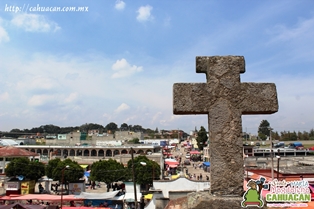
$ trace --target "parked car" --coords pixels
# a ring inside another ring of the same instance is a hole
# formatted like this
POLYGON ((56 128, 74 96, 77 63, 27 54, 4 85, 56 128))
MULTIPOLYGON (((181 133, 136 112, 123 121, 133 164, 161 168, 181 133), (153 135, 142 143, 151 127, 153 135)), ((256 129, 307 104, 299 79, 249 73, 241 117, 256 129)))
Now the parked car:
POLYGON ((186 157, 185 155, 186 159, 190 159, 190 154, 188 154, 190 153, 186 154, 186 157))
POLYGON ((276 143, 272 146, 275 148, 284 148, 285 147, 285 143, 283 142, 280 142, 276 143))
POLYGON ((184 165, 191 165, 191 164, 190 160, 186 159, 185 161, 184 159, 184 165))
POLYGON ((296 149, 299 150, 303 150, 304 148, 303 144, 300 142, 292 142, 294 143, 290 143, 288 148, 296 149))
POLYGON ((257 142, 256 141, 255 146, 260 146, 260 144, 261 143, 257 142))

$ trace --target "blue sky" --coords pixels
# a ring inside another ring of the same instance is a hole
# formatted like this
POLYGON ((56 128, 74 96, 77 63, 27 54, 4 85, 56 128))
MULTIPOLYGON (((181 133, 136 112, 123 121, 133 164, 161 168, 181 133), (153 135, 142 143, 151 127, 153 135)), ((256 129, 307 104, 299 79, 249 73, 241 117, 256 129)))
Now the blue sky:
POLYGON ((313 86, 314 75, 314 0, 292 0, 262 1, 240 0, 236 1, 226 0, 207 1, 203 0, 159 1, 148 0, 144 1, 86 0, 67 1, 59 0, 46 1, 42 0, 5 0, 0 2, 0 84, 0 131, 9 131, 14 128, 24 129, 49 124, 57 125, 62 127, 81 125, 85 123, 96 123, 104 125, 113 122, 119 126, 123 123, 154 129, 181 129, 188 132, 203 125, 207 130, 207 115, 192 116, 173 115, 172 96, 172 87, 174 83, 189 82, 206 82, 205 74, 197 74, 195 68, 195 56, 240 55, 245 57, 246 71, 241 77, 241 82, 269 82, 277 84, 279 111, 272 115, 259 115, 243 116, 243 130, 255 135, 262 119, 268 120, 275 131, 308 131, 314 127, 314 90, 313 86), (63 12, 33 11, 37 6, 42 7, 88 7, 88 11, 80 12, 63 12), (17 8, 24 10, 15 12, 17 8))

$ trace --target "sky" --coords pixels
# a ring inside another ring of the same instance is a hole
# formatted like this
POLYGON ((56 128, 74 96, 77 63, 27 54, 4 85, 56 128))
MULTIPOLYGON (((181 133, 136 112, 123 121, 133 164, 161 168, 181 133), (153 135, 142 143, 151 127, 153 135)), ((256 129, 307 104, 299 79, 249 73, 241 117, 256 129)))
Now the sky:
POLYGON ((77 126, 87 123, 96 123, 105 126, 112 121, 119 126, 123 123, 130 125, 140 125, 144 128, 157 129, 180 129, 188 133, 203 126, 208 130, 208 115, 173 115, 173 83, 206 83, 206 74, 196 72, 195 56, 237 55, 244 56, 246 71, 241 77, 241 82, 276 83, 279 106, 278 112, 271 115, 258 115, 242 116, 242 130, 255 135, 262 120, 267 120, 275 131, 309 131, 314 128, 314 0, 262 0, 258 1, 244 0, 144 0, 48 0, 1 0, 0 8, 0 131, 9 131, 16 128, 23 130, 50 124, 62 127, 77 126), (77 11, 67 11, 73 8, 77 11))

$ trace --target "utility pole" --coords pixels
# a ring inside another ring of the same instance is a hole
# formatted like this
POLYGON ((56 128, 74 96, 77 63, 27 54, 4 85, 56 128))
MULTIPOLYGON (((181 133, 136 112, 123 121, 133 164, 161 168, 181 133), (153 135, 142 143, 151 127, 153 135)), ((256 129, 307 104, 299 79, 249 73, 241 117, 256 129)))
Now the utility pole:
POLYGON ((271 157, 271 176, 273 182, 274 179, 274 169, 273 154, 274 154, 273 151, 273 147, 271 133, 273 129, 270 127, 269 128, 270 134, 269 139, 270 137, 270 145, 271 153, 270 151, 271 157))
POLYGON ((135 208, 137 208, 137 198, 136 183, 135 174, 134 159, 134 150, 131 146, 131 152, 132 168, 132 176, 134 191, 134 198, 135 208))
POLYGON ((279 168, 280 158, 280 149, 278 149, 278 155, 276 156, 277 158, 277 180, 279 180, 279 170, 280 166, 279 168))
POLYGON ((246 130, 245 135, 246 143, 247 141, 247 127, 246 130))

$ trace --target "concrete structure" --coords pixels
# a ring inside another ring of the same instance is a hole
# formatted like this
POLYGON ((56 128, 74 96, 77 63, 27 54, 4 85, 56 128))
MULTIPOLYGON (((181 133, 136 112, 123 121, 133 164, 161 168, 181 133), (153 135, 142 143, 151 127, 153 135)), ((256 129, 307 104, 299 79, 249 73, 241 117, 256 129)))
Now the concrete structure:
POLYGON ((88 157, 92 158, 113 157, 117 155, 130 154, 132 146, 136 154, 145 154, 152 153, 161 152, 160 146, 149 145, 141 146, 143 145, 115 146, 59 146, 37 145, 24 145, 22 146, 15 146, 41 155, 49 156, 51 154, 60 157, 83 156, 88 158, 88 157))
POLYGON ((46 139, 46 145, 70 145, 82 144, 95 145, 99 145, 105 142, 112 141, 118 141, 121 143, 137 138, 141 140, 143 139, 143 134, 140 132, 118 131, 114 133, 116 134, 100 134, 98 133, 94 130, 95 131, 88 134, 80 132, 73 132, 66 134, 58 134, 55 138, 51 137, 46 139))
POLYGON ((153 192, 153 198, 145 208, 146 209, 164 209, 167 204, 170 200, 179 198, 184 197, 189 193, 197 191, 208 191, 210 187, 210 182, 208 181, 197 181, 186 179, 185 177, 181 177, 177 179, 170 181, 154 181, 154 185, 150 192, 153 192))
MULTIPOLYGON (((245 73, 245 64, 244 57, 240 56, 215 56, 213 57, 196 57, 196 73, 206 73, 207 83, 176 83, 173 87, 173 110, 174 114, 207 114, 209 122, 208 124, 210 147, 210 151, 211 171, 210 175, 211 183, 210 193, 214 195, 209 197, 210 204, 203 204, 210 208, 216 208, 220 205, 224 208, 241 208, 240 203, 243 190, 243 156, 242 131, 242 115, 255 114, 270 114, 278 111, 278 103, 275 83, 240 83, 240 73, 245 73), (224 197, 229 196, 229 198, 224 197)), ((202 208, 201 204, 195 205, 192 207, 202 208)))
POLYGON ((2 159, 0 162, 0 173, 4 173, 4 170, 6 166, 12 159, 16 158, 25 157, 35 158, 39 155, 38 154, 22 149, 21 149, 16 146, 3 146, 5 147, 0 147, 0 159, 2 159))

